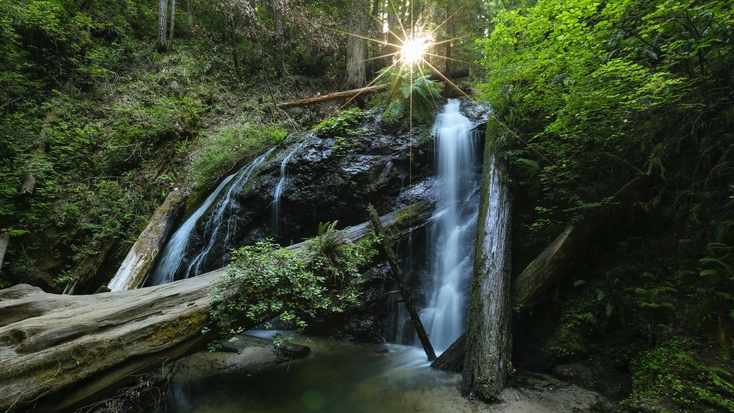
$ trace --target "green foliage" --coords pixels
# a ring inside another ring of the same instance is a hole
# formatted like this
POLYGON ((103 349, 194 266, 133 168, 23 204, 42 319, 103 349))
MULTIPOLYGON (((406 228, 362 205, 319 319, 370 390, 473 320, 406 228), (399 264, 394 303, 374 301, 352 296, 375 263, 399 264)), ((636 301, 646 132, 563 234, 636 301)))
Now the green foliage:
POLYGON ((371 115, 370 113, 356 107, 342 111, 335 117, 331 117, 326 119, 312 129, 318 136, 339 136, 354 130, 355 127, 365 122, 371 115))
POLYGON ((388 68, 381 72, 381 77, 380 83, 391 86, 387 98, 387 108, 383 114, 381 121, 388 126, 396 126, 411 117, 422 123, 428 122, 433 118, 436 101, 441 99, 440 90, 436 82, 428 79, 426 74, 421 72, 401 69, 388 68))
POLYGON ((734 296, 732 292, 734 287, 734 267, 732 251, 732 246, 724 243, 712 243, 707 247, 713 257, 700 258, 700 277, 704 277, 705 283, 700 289, 702 298, 694 312, 699 322, 714 321, 718 330, 717 339, 726 359, 730 359, 732 350, 730 339, 734 325, 734 296))
POLYGON ((244 125, 226 125, 215 133, 202 135, 196 144, 202 148, 196 161, 191 165, 189 174, 192 182, 191 187, 195 190, 209 188, 224 175, 232 171, 234 167, 244 159, 251 158, 269 147, 277 146, 283 143, 287 134, 286 130, 277 124, 265 126, 248 123, 244 125))
POLYGON ((622 404, 623 409, 633 409, 639 405, 642 400, 651 398, 660 400, 674 412, 696 412, 713 411, 714 408, 734 413, 734 386, 731 381, 732 374, 721 367, 709 367, 695 360, 695 342, 689 339, 676 338, 670 340, 658 348, 644 352, 633 362, 633 393, 622 404))
POLYGON ((477 397, 486 402, 491 403, 500 401, 499 396, 494 389, 493 382, 494 384, 494 377, 480 376, 475 381, 473 389, 477 397))
POLYGON ((705 207, 724 194, 711 185, 721 183, 722 170, 732 166, 723 164, 734 138, 721 114, 732 110, 730 79, 734 60, 729 39, 734 12, 727 1, 615 0, 601 3, 592 1, 541 0, 536 6, 501 12, 495 20, 495 29, 489 38, 477 41, 485 54, 481 62, 489 74, 487 82, 480 85, 495 108, 496 115, 503 125, 500 136, 506 143, 504 157, 536 161, 540 170, 526 161, 509 162, 531 193, 546 210, 543 214, 525 214, 521 224, 534 234, 557 233, 557 229, 615 201, 647 211, 660 210, 701 220, 702 214, 710 217, 722 211, 705 207), (694 165, 688 162, 693 157, 701 161, 694 165))
POLYGON ((307 325, 304 317, 314 317, 320 311, 342 312, 347 304, 355 303, 358 298, 358 284, 362 282, 359 270, 371 261, 376 252, 371 246, 372 238, 356 244, 347 241, 341 231, 335 230, 335 223, 321 225, 319 237, 310 240, 308 247, 295 251, 283 248, 271 242, 262 242, 233 251, 233 258, 226 271, 219 281, 214 293, 210 316, 223 336, 231 336, 241 333, 242 329, 237 322, 238 317, 243 316, 256 323, 260 323, 276 317, 287 326, 302 331, 307 325))

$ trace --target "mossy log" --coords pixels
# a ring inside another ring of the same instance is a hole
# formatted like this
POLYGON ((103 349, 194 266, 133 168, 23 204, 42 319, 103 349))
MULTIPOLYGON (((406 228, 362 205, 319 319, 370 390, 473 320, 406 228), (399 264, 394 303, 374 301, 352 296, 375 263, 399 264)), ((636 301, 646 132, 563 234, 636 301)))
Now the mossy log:
POLYGON ((142 289, 80 296, 50 294, 30 285, 17 285, 0 291, 0 412, 34 404, 37 411, 52 412, 67 411, 99 397, 129 380, 130 375, 160 367, 163 363, 200 350, 213 338, 200 333, 208 323, 209 294, 220 270, 191 279, 142 289))
POLYGON ((163 247, 170 231, 184 201, 184 191, 176 190, 170 192, 163 203, 155 212, 148 224, 131 249, 107 287, 112 291, 121 291, 138 288, 144 281, 154 264, 159 252, 163 247))
POLYGON ((10 234, 7 232, 3 232, 5 233, 0 233, 0 272, 1 270, 4 259, 4 257, 8 247, 10 238, 10 234))
MULTIPOLYGON (((109 238, 102 246, 96 254, 87 254, 74 268, 72 272, 74 280, 69 282, 63 292, 65 294, 75 294, 80 289, 87 284, 92 277, 97 274, 98 270, 105 260, 112 247, 117 241, 113 238, 109 238)), ((95 239, 87 245, 87 250, 94 250, 99 247, 98 239, 95 239)))
MULTIPOLYGON (((24 407, 35 406, 35 410, 51 413, 68 411, 102 397, 129 380, 130 375, 159 368, 162 364, 201 350, 213 339, 212 333, 205 335, 200 332, 208 325, 210 294, 218 277, 225 270, 221 269, 203 275, 162 285, 116 292, 76 296, 44 293, 40 288, 20 284, 0 291, 0 411, 22 411, 24 407)), ((369 233, 372 224, 365 223, 345 230, 347 239, 355 240, 369 233)), ((254 327, 255 323, 244 318, 242 326, 246 329, 254 327)), ((396 213, 382 218, 383 222, 396 222, 396 213)), ((303 243, 290 248, 301 248, 307 243, 303 243)))

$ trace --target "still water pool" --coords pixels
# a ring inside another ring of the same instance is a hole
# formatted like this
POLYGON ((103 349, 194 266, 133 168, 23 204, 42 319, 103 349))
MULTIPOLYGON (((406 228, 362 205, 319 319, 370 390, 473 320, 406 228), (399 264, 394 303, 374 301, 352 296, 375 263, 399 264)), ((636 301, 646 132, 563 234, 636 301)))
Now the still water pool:
POLYGON ((458 396, 459 375, 431 370, 422 350, 412 347, 391 344, 379 345, 360 345, 327 339, 313 338, 308 343, 301 338, 293 342, 310 346, 313 351, 307 358, 264 367, 257 370, 231 368, 221 369, 221 359, 202 357, 193 362, 188 374, 180 376, 168 395, 168 411, 179 413, 241 413, 309 412, 340 413, 473 412, 479 407, 458 396))

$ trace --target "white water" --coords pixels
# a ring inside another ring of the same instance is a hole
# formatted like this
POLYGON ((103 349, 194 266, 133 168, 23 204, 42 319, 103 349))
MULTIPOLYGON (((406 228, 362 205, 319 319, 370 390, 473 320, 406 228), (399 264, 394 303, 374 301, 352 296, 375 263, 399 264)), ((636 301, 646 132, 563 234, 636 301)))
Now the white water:
POLYGON ((275 189, 273 203, 272 201, 274 235, 273 236, 275 242, 278 242, 279 232, 280 210, 280 200, 287 178, 287 165, 292 157, 301 147, 306 140, 297 145, 286 155, 281 163, 279 181, 275 189))
MULTIPOLYGON (((438 181, 437 207, 426 239, 428 251, 428 277, 421 289, 425 298, 425 306, 419 313, 432 345, 438 354, 443 352, 465 331, 468 306, 468 293, 472 274, 478 210, 478 190, 480 176, 477 172, 475 140, 471 122, 459 112, 460 101, 451 99, 437 118, 432 132, 436 139, 436 174, 438 181)), ((399 318, 397 343, 410 343, 416 340, 408 315, 399 318)))
POLYGON ((157 285, 172 282, 175 275, 185 263, 185 255, 191 234, 202 216, 212 205, 222 191, 232 182, 224 196, 218 201, 212 213, 205 224, 204 238, 205 242, 200 252, 188 263, 183 278, 188 278, 198 275, 201 267, 201 263, 205 260, 212 246, 212 241, 218 235, 220 230, 226 230, 225 245, 229 239, 230 231, 230 220, 223 226, 223 219, 224 213, 228 208, 231 212, 228 216, 233 217, 239 208, 239 204, 230 200, 240 191, 253 172, 265 159, 272 149, 237 172, 225 178, 219 185, 196 210, 177 230, 170 238, 161 254, 157 265, 149 281, 149 285, 157 285))

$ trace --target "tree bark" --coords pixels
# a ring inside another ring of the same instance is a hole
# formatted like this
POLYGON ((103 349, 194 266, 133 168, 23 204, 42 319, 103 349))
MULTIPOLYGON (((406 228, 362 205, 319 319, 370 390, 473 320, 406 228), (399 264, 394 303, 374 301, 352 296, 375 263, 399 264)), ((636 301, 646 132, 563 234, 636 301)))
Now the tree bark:
POLYGON ((283 47, 284 39, 284 15, 283 17, 284 0, 273 0, 274 38, 275 60, 276 70, 281 75, 284 71, 283 47))
POLYGON ((183 191, 174 190, 170 192, 163 203, 156 211, 146 227, 127 255, 113 278, 107 286, 112 291, 121 291, 138 288, 144 281, 154 264, 158 254, 163 247, 183 203, 184 199, 183 191))
POLYGON ((191 33, 192 30, 193 32, 194 26, 193 5, 192 0, 187 0, 187 15, 188 29, 191 33))
POLYGON ((346 86, 350 88, 362 88, 366 83, 366 70, 367 48, 366 39, 369 15, 368 16, 366 5, 360 0, 352 0, 350 3, 350 11, 348 21, 348 35, 346 47, 347 73, 346 86))
POLYGON ((409 313, 417 334, 429 361, 436 360, 436 355, 431 344, 417 312, 411 298, 410 291, 404 281, 395 255, 390 245, 389 237, 385 232, 383 228, 379 217, 373 206, 369 203, 368 210, 372 224, 376 234, 381 238, 381 245, 390 265, 392 271, 398 284, 404 303, 409 313))
MULTIPOLYGON (((86 285, 89 281, 97 272, 99 268, 103 263, 112 247, 116 242, 115 238, 110 238, 101 248, 98 253, 88 255, 76 266, 72 272, 73 276, 73 280, 68 283, 63 293, 71 295, 75 294, 80 289, 86 285)), ((93 250, 99 246, 97 240, 93 240, 87 245, 87 250, 93 250)))
POLYGON ((171 1, 170 14, 170 26, 168 42, 167 51, 171 52, 173 45, 174 32, 175 24, 175 16, 176 0, 169 0, 171 1))
MULTIPOLYGON (((202 329, 208 325, 208 311, 215 282, 225 269, 221 269, 203 275, 167 284, 132 290, 77 296, 44 293, 41 289, 23 284, 0 290, 0 412, 35 404, 35 411, 50 413, 67 411, 104 396, 118 386, 130 380, 130 375, 159 368, 164 363, 202 350, 217 334, 201 334, 202 329)), ((369 222, 346 229, 347 237, 353 240, 369 234, 369 222)), ((255 327, 255 322, 243 319, 243 329, 255 327)), ((390 214, 381 220, 396 223, 396 214, 390 214)), ((306 242, 289 248, 302 248, 306 242)))
MULTIPOLYGON (((466 396, 473 394, 486 401, 495 401, 507 383, 507 372, 511 358, 511 346, 510 327, 511 317, 510 292, 511 262, 510 258, 511 202, 506 180, 506 173, 495 157, 493 145, 488 142, 485 146, 484 167, 474 269, 472 283, 470 305, 466 336, 466 346, 461 387, 461 393, 466 396)), ((491 128, 488 128, 488 138, 492 139, 491 128)))
POLYGON ((7 250, 7 248, 9 244, 10 234, 6 232, 2 233, 0 233, 0 273, 2 270, 2 265, 4 260, 4 256, 7 250))
POLYGON ((157 37, 155 45, 155 50, 160 53, 164 53, 167 49, 166 36, 167 24, 168 0, 159 0, 159 7, 158 26, 157 37))

